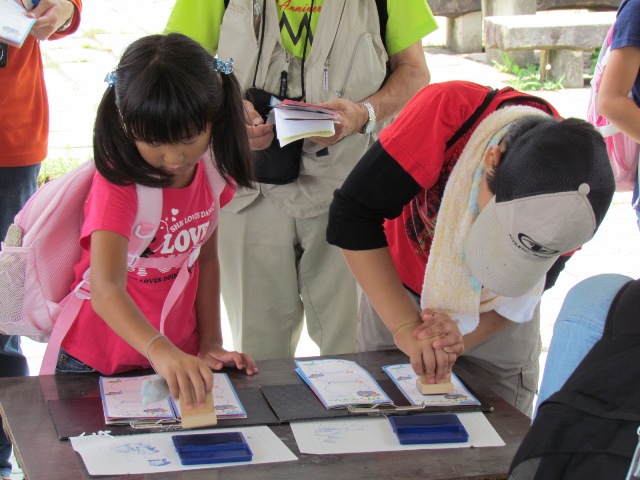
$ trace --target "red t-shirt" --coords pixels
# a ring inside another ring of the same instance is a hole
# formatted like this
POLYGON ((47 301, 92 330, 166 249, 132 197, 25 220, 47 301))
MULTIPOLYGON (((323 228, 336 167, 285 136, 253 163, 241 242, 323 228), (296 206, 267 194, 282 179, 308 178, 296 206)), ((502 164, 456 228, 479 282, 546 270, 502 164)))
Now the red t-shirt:
POLYGON ((385 151, 389 153, 423 189, 409 204, 405 205, 401 215, 394 219, 385 221, 384 226, 390 252, 396 269, 403 284, 418 294, 422 291, 425 270, 444 190, 452 170, 477 125, 506 101, 515 99, 517 104, 532 106, 557 115, 556 111, 542 100, 513 90, 509 87, 499 91, 483 112, 461 137, 451 145, 447 146, 449 141, 469 119, 483 102, 491 89, 465 80, 432 84, 420 91, 407 105, 390 126, 381 131, 379 139, 385 151))
MULTIPOLYGON (((163 188, 163 208, 160 226, 148 249, 142 256, 155 257, 168 257, 176 254, 190 252, 212 219, 215 198, 209 186, 204 169, 200 162, 193 181, 188 187, 180 189, 163 188)), ((62 343, 63 349, 76 358, 106 375, 150 366, 148 360, 125 342, 92 310, 91 301, 86 301, 83 305, 79 314, 62 343)), ((129 239, 136 212, 137 197, 135 185, 121 186, 110 183, 97 173, 85 205, 85 218, 80 241, 83 252, 80 260, 74 268, 77 284, 90 263, 91 233, 97 230, 113 231, 129 239)), ((159 329, 162 306, 180 268, 133 268, 128 272, 127 291, 150 323, 159 329)), ((164 333, 175 345, 186 353, 198 355, 199 345, 195 307, 199 268, 196 260, 185 289, 166 319, 164 333)), ((220 197, 220 207, 231 201, 234 192, 232 187, 227 186, 220 197)))

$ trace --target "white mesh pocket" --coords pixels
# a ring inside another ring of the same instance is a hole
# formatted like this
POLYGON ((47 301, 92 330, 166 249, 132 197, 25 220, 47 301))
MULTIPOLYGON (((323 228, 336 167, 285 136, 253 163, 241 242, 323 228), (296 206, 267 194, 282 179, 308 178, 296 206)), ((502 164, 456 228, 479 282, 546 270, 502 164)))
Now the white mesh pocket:
POLYGON ((48 306, 39 284, 36 258, 34 249, 22 247, 11 247, 4 245, 0 255, 0 332, 7 334, 29 336, 39 341, 46 341, 52 328, 52 321, 48 306))

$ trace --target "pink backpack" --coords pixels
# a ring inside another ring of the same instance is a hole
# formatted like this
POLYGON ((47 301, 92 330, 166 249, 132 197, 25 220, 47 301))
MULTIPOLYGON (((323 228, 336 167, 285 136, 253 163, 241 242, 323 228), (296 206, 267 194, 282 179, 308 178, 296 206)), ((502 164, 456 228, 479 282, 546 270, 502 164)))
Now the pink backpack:
MULTIPOLYGON (((53 374, 62 341, 77 315, 84 300, 90 299, 89 270, 85 272, 83 281, 70 293, 70 287, 75 279, 73 268, 80 258, 81 252, 79 240, 84 218, 83 208, 96 170, 93 162, 88 162, 46 184, 35 193, 17 215, 7 234, 0 253, 0 333, 25 336, 40 342, 48 342, 40 374, 53 374)), ((130 268, 181 268, 176 278, 163 308, 160 328, 162 332, 167 314, 182 292, 188 279, 188 269, 198 257, 199 247, 190 255, 184 254, 169 258, 144 258, 140 257, 152 240, 159 225, 162 211, 162 189, 136 185, 138 197, 138 211, 133 225, 128 254, 130 268)), ((217 225, 219 211, 219 198, 226 184, 215 168, 212 158, 208 153, 203 159, 209 183, 215 198, 215 210, 208 230, 201 244, 207 240, 217 225)))
POLYGON ((597 102, 602 76, 608 60, 613 30, 613 25, 604 40, 595 68, 594 74, 591 83, 591 92, 587 115, 587 121, 595 125, 604 138, 607 148, 616 183, 616 191, 632 191, 638 175, 638 158, 640 151, 639 143, 630 138, 597 112, 597 102))

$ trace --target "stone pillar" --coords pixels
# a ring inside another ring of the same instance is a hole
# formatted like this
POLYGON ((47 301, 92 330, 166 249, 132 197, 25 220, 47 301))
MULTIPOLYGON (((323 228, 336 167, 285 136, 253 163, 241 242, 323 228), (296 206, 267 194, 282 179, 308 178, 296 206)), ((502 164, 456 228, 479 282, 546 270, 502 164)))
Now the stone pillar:
POLYGON ((564 75, 562 85, 566 88, 580 88, 584 87, 583 64, 583 52, 574 50, 551 50, 549 53, 549 63, 551 67, 548 73, 548 77, 556 81, 564 75))
POLYGON ((448 48, 459 53, 470 53, 482 51, 482 12, 472 12, 453 18, 448 18, 447 22, 446 43, 448 48))
MULTIPOLYGON (((490 16, 517 15, 536 14, 536 0, 481 0, 482 12, 483 17, 490 16)), ((533 64, 535 60, 533 51, 526 50, 522 51, 515 51, 509 52, 511 59, 518 65, 523 67, 529 64, 533 64)), ((500 55, 500 50, 495 48, 486 48, 487 60, 490 62, 495 61, 502 64, 502 59, 500 55)))

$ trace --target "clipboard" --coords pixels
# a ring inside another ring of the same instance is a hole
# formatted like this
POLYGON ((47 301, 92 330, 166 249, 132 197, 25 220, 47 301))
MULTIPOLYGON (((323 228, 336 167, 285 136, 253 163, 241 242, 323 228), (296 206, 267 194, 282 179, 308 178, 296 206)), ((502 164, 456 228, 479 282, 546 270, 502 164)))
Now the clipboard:
MULTIPOLYGON (((136 426, 128 425, 105 425, 104 415, 101 398, 97 396, 50 400, 46 402, 60 441, 85 433, 89 434, 100 431, 110 431, 110 435, 123 435, 169 431, 182 431, 181 423, 173 421, 167 422, 160 420, 144 423, 136 422, 136 426)), ((222 428, 239 426, 278 425, 280 422, 257 387, 240 388, 235 386, 237 395, 247 411, 247 418, 225 419, 219 419, 218 427, 222 428)))
POLYGON ((358 406, 350 406, 346 408, 327 409, 308 386, 302 380, 295 384, 262 386, 260 389, 270 407, 281 422, 286 422, 350 417, 356 415, 398 415, 422 413, 488 412, 493 411, 492 405, 487 402, 475 393, 464 381, 460 380, 464 385, 479 401, 480 405, 418 406, 411 405, 406 398, 391 379, 376 380, 380 386, 394 403, 390 405, 358 406))

